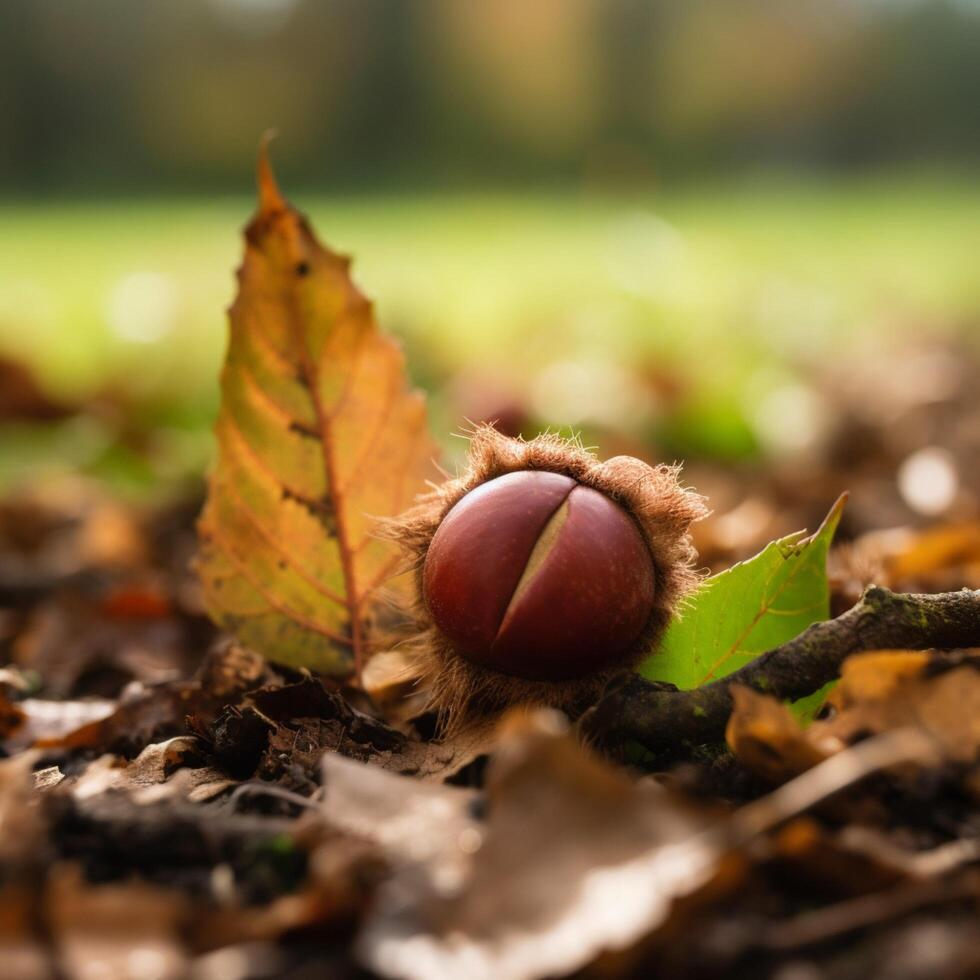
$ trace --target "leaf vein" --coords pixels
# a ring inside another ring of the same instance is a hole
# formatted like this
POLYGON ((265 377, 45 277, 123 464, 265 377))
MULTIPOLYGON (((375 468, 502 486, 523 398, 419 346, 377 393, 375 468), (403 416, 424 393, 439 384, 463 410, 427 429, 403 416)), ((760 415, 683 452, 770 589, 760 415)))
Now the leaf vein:
POLYGON ((285 606, 273 597, 247 570, 247 562, 241 559, 215 525, 211 522, 209 529, 213 542, 225 553, 237 572, 265 601, 270 607, 281 615, 296 622, 310 630, 331 640, 349 647, 352 645, 351 638, 338 633, 318 623, 293 609, 285 606))
POLYGON ((326 598, 346 609, 347 603, 344 598, 340 596, 324 585, 294 561, 290 554, 279 544, 275 537, 262 524, 255 513, 229 481, 219 479, 219 485, 223 486, 228 493, 236 508, 249 523, 260 535, 275 553, 315 589, 326 598))

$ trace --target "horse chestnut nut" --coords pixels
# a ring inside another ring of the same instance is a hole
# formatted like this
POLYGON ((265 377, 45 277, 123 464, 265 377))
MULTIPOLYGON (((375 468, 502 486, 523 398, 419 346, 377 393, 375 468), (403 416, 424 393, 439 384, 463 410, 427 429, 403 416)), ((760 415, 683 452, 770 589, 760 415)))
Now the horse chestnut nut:
POLYGON ((567 680, 614 665, 636 640, 648 620, 654 600, 655 576, 651 555, 634 520, 609 497, 560 473, 527 470, 502 475, 473 489, 449 511, 433 537, 424 562, 423 598, 435 624, 461 656, 476 664, 507 675, 547 681, 567 680))
POLYGON ((415 630, 400 648, 412 677, 424 689, 447 734, 467 722, 517 704, 549 705, 576 715, 592 703, 612 676, 650 656, 679 603, 698 581, 690 524, 706 514, 703 498, 678 484, 678 466, 653 466, 627 455, 601 461, 578 443, 549 433, 530 440, 510 438, 483 424, 472 433, 466 470, 432 489, 413 509, 381 527, 404 548, 415 570, 415 630))

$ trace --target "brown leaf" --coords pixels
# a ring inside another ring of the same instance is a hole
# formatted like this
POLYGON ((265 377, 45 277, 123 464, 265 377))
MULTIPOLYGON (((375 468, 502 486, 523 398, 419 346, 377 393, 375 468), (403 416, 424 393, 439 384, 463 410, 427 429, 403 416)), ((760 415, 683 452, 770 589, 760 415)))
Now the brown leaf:
POLYGON ((780 783, 812 767, 827 756, 808 741, 798 722, 786 704, 740 684, 732 684, 733 711, 726 730, 726 740, 733 753, 753 772, 769 782, 780 783))
POLYGON ((933 740, 944 759, 965 764, 976 763, 980 754, 980 664, 970 658, 944 658, 917 651, 891 650, 855 655, 845 661, 840 682, 828 697, 825 711, 828 717, 813 723, 807 734, 812 743, 825 751, 833 751, 867 736, 903 727, 921 727, 933 740))
POLYGON ((367 766, 333 753, 323 756, 322 767, 325 796, 322 811, 330 828, 378 843, 393 865, 427 863, 428 867, 421 870, 421 877, 460 874, 469 854, 483 841, 476 813, 477 791, 409 779, 375 766, 367 766))
POLYGON ((733 687, 734 708, 726 733, 729 745, 743 764, 756 774, 772 782, 782 782, 815 766, 818 762, 873 735, 901 730, 916 730, 924 734, 933 750, 927 759, 931 765, 940 760, 970 767, 980 761, 980 661, 967 655, 936 655, 921 651, 885 650, 854 655, 845 660, 839 682, 828 696, 819 717, 804 731, 785 705, 774 698, 742 687, 733 687))
POLYGON ((78 800, 90 799, 110 790, 125 792, 137 803, 148 804, 170 799, 188 799, 192 801, 205 801, 235 785, 234 781, 210 767, 188 768, 187 761, 201 756, 201 748, 195 739, 187 737, 176 737, 167 741, 149 745, 131 763, 113 755, 105 755, 93 761, 77 779, 68 779, 58 783, 60 790, 67 790, 78 800))
POLYGON ((888 845, 885 839, 864 828, 865 837, 849 837, 845 834, 832 834, 811 817, 800 817, 781 829, 771 841, 769 860, 776 867, 821 895, 858 895, 886 888, 910 875, 911 858, 908 852, 888 845))
POLYGON ((260 208, 245 232, 246 252, 239 274, 239 293, 230 311, 230 343, 222 377, 222 403, 216 429, 219 451, 200 525, 201 553, 199 571, 211 617, 272 660, 343 677, 361 666, 367 653, 372 602, 399 560, 391 545, 373 536, 373 519, 402 511, 430 475, 435 448, 427 432, 424 399, 406 385, 403 353, 393 341, 379 331, 371 304, 350 280, 348 259, 320 245, 305 219, 282 198, 263 149, 259 162, 260 208))
POLYGON ((46 917, 57 953, 61 976, 78 978, 97 976, 113 980, 136 976, 152 976, 164 980, 178 980, 186 975, 186 956, 180 936, 183 921, 188 917, 189 907, 173 892, 136 882, 91 886, 86 883, 77 869, 65 866, 52 876, 46 896, 46 917))
POLYGON ((327 689, 320 680, 309 676, 296 684, 259 689, 237 706, 228 707, 215 721, 208 733, 214 752, 229 771, 242 776, 252 774, 301 792, 315 787, 323 754, 336 754, 424 780, 440 781, 450 777, 487 749, 493 727, 488 724, 470 726, 453 738, 440 741, 423 741, 413 734, 405 734, 382 721, 353 709, 339 693, 327 689))
POLYGON ((40 717, 51 716, 47 733, 39 730, 34 736, 44 748, 89 749, 135 755, 152 742, 186 732, 188 716, 193 719, 192 730, 199 731, 206 729, 225 706, 237 702, 271 675, 268 664, 256 654, 230 642, 217 647, 208 654, 193 680, 134 687, 100 717, 90 702, 35 702, 34 713, 40 717), (79 716, 81 710, 87 710, 94 719, 84 724, 79 716), (59 722, 60 705, 65 705, 64 719, 59 722), (67 724, 75 718, 78 724, 67 724))
POLYGON ((687 808, 654 784, 635 786, 625 774, 612 770, 560 731, 554 714, 541 712, 505 727, 488 779, 486 824, 473 819, 473 795, 459 789, 426 786, 376 772, 358 772, 351 764, 325 759, 326 817, 344 829, 359 828, 379 840, 397 871, 379 895, 360 942, 360 952, 369 968, 386 976, 430 980, 460 977, 515 980, 566 974, 593 960, 602 950, 625 948, 663 923, 675 898, 696 890, 715 874, 720 840, 697 834, 707 821, 695 808, 687 808))
POLYGON ((30 746, 58 746, 80 729, 92 725, 97 725, 112 715, 116 708, 115 702, 104 699, 69 701, 55 701, 29 698, 17 703, 8 703, 0 694, 0 701, 5 715, 7 711, 17 711, 20 716, 20 724, 4 732, 3 745, 7 751, 18 751, 30 746))

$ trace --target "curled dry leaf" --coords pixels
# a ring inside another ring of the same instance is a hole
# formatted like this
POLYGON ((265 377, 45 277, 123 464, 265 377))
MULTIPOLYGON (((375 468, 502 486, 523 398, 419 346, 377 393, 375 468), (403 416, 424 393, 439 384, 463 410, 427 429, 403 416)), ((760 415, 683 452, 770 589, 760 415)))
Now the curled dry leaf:
POLYGON ((897 732, 866 741, 829 760, 771 794, 724 817, 679 797, 652 781, 636 782, 591 754, 565 732, 555 713, 538 711, 525 717, 511 715, 500 729, 483 796, 452 788, 428 786, 328 756, 324 763, 325 819, 342 831, 355 831, 379 843, 394 872, 379 892, 357 943, 362 962, 375 972, 394 978, 515 980, 568 975, 606 954, 641 955, 648 942, 668 941, 672 925, 720 890, 731 894, 741 877, 747 846, 841 789, 883 768, 921 756, 924 747, 917 733, 897 732))
POLYGON ((246 247, 237 297, 230 310, 230 342, 222 376, 222 403, 216 427, 218 452, 200 525, 201 553, 198 566, 207 607, 217 623, 272 660, 344 677, 362 665, 369 649, 372 603, 400 560, 391 545, 374 537, 374 518, 401 512, 430 476, 435 449, 427 432, 424 398, 407 386, 402 351, 378 329, 372 306, 350 279, 348 259, 320 245, 306 220, 282 198, 263 150, 259 163, 259 210, 245 231, 246 247))
POLYGON ((934 749, 933 758, 964 767, 975 766, 980 756, 980 668, 976 658, 965 655, 938 655, 920 651, 886 650, 853 655, 844 662, 840 682, 829 695, 817 720, 803 731, 786 706, 775 698, 733 685, 734 709, 725 735, 733 752, 751 771, 771 781, 781 782, 871 735, 910 728, 924 732, 934 749))
POLYGON ((931 592, 937 585, 941 588, 963 586, 973 588, 980 587, 980 522, 974 521, 935 527, 909 535, 902 545, 884 558, 886 572, 890 580, 901 583, 925 583, 931 592))
POLYGON ((400 780, 401 785, 380 783, 399 779, 373 770, 364 774, 334 759, 325 760, 326 818, 377 835, 397 870, 380 895, 359 944, 366 965, 386 976, 433 979, 462 977, 502 980, 562 975, 591 961, 603 949, 624 947, 661 922, 675 897, 694 890, 714 874, 718 843, 695 835, 706 819, 651 783, 638 785, 585 751, 560 729, 551 712, 536 712, 526 721, 507 721, 487 779, 487 822, 474 820, 471 793, 448 787, 426 787, 400 780), (401 817, 384 819, 394 807, 401 817))
POLYGON ((732 684, 733 711, 726 730, 726 740, 738 759, 753 772, 767 781, 776 784, 783 782, 804 771, 826 758, 826 754, 808 741, 793 714, 785 703, 740 684, 732 684))
MULTIPOLYGON (((257 654, 234 644, 221 644, 207 654, 194 678, 150 686, 132 685, 117 702, 64 702, 29 700, 16 705, 27 719, 23 729, 35 739, 39 747, 66 750, 85 749, 135 756, 149 744, 186 732, 188 716, 194 719, 193 731, 206 727, 226 705, 240 701, 247 692, 272 679, 268 664, 257 654)), ((20 731, 13 737, 22 738, 20 731)))
POLYGON ((448 778, 486 750, 493 726, 473 726, 456 736, 439 741, 423 741, 413 734, 405 734, 382 721, 353 709, 339 693, 327 689, 319 679, 307 677, 295 684, 260 689, 221 713, 207 732, 212 749, 226 769, 240 776, 251 775, 303 792, 317 785, 317 771, 325 751, 420 779, 440 781, 448 778))
POLYGON ((845 662, 840 683, 828 698, 822 717, 806 732, 813 743, 826 751, 833 751, 870 735, 909 725, 922 729, 931 737, 943 759, 965 765, 975 764, 980 758, 980 662, 974 657, 957 655, 941 656, 918 651, 890 650, 852 656, 845 662))
POLYGON ((187 799, 191 801, 205 801, 236 785, 226 775, 210 767, 185 768, 188 759, 202 754, 196 738, 177 737, 147 746, 131 763, 109 754, 95 760, 76 778, 70 778, 58 783, 59 791, 69 792, 78 802, 90 799, 111 790, 124 792, 138 804, 149 804, 168 799, 187 799))

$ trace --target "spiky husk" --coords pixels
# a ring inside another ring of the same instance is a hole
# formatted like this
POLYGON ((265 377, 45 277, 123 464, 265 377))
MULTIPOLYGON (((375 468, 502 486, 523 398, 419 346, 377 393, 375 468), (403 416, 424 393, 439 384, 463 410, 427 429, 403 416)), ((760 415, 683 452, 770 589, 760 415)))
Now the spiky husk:
POLYGON ((497 712, 515 704, 542 705, 560 708, 575 716, 592 703, 612 676, 634 666, 651 653, 678 606, 700 579, 693 566, 697 556, 689 531, 691 523, 707 515, 704 498, 679 484, 679 466, 663 465, 652 467, 638 459, 621 455, 603 462, 579 444, 554 434, 543 434, 529 441, 507 437, 486 424, 472 432, 467 463, 462 475, 448 479, 423 497, 413 509, 383 525, 382 532, 402 547, 414 572, 416 633, 403 648, 416 679, 429 691, 431 707, 439 713, 444 731, 451 731, 475 715, 497 712), (455 653, 448 641, 433 624, 422 598, 422 569, 431 540, 449 510, 470 491, 490 480, 519 470, 541 470, 564 474, 618 502, 634 518, 649 548, 656 575, 655 602, 642 634, 616 667, 562 682, 537 681, 505 675, 472 663, 455 653))

